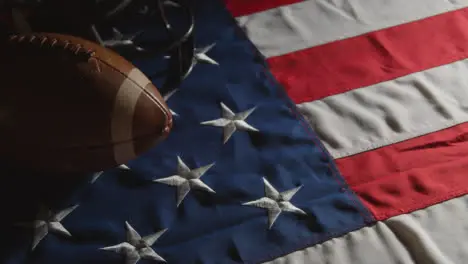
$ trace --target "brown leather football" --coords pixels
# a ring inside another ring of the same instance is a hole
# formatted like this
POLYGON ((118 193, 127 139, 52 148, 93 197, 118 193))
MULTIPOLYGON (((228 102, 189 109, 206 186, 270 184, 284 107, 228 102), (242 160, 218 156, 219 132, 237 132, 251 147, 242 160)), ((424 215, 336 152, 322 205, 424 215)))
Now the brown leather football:
POLYGON ((30 169, 60 172, 90 172, 99 171, 126 163, 153 147, 157 142, 166 137, 172 126, 172 116, 160 93, 143 73, 128 61, 114 52, 90 41, 71 36, 49 33, 36 33, 24 35, 14 35, 1 44, 0 127, 0 157, 30 169))

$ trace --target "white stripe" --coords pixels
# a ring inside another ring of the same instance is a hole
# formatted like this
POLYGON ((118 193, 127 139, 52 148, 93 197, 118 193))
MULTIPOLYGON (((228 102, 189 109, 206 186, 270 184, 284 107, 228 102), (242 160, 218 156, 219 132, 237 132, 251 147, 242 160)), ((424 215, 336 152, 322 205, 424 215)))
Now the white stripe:
POLYGON ((316 101, 299 104, 298 109, 306 118, 334 158, 339 158, 355 154, 437 131, 468 121, 468 59, 402 77, 394 80, 381 83, 332 96, 316 101))
POLYGON ((318 264, 328 263, 345 264, 392 264, 399 263, 403 264, 430 263, 449 264, 466 263, 468 256, 467 244, 468 230, 468 209, 468 196, 464 196, 409 214, 394 217, 370 227, 366 227, 320 244, 290 254, 266 263, 275 264, 297 263, 318 264))
POLYGON ((245 31, 251 40, 264 56, 268 57, 277 56, 338 40, 349 38, 377 30, 417 20, 438 14, 462 8, 468 6, 468 0, 348 0, 310 0, 237 18, 239 24, 245 31))
MULTIPOLYGON (((113 142, 122 142, 122 143, 114 145, 114 157, 117 164, 121 164, 126 162, 130 159, 136 157, 133 141, 133 122, 135 107, 139 98, 143 91, 143 89, 135 84, 133 80, 137 80, 140 82, 142 74, 139 70, 135 68, 129 73, 127 78, 121 85, 116 96, 113 114, 112 117, 111 130, 113 142)), ((144 88, 150 81, 145 77, 148 83, 139 83, 140 86, 144 84, 144 88)))

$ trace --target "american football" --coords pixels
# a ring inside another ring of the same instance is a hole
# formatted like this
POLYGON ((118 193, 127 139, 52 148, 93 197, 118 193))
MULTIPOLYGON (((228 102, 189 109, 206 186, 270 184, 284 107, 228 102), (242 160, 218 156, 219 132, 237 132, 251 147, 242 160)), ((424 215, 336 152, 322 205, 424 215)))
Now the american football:
POLYGON ((11 36, 1 44, 1 58, 2 85, 0 87, 0 156, 12 162, 28 166, 35 170, 50 170, 56 172, 78 173, 99 171, 125 163, 148 150, 167 136, 172 126, 172 116, 164 100, 154 85, 142 72, 120 55, 93 42, 77 37, 52 33, 32 33, 11 36))

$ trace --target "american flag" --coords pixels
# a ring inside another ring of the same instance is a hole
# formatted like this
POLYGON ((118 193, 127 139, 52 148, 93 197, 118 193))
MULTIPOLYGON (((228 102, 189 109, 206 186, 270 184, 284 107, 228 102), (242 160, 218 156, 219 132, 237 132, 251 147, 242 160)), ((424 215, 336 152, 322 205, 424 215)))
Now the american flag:
MULTIPOLYGON (((198 0, 196 6, 196 66, 182 85, 165 98, 175 116, 174 129, 166 141, 129 163, 70 183, 59 177, 47 181, 39 175, 23 175, 6 167, 3 171, 0 264, 39 263, 55 264, 236 263, 337 263, 342 264, 445 263, 465 263, 468 258, 468 179, 468 143, 468 0, 462 0, 303 0, 198 0)), ((164 66, 164 58, 132 61, 146 73, 164 66)))

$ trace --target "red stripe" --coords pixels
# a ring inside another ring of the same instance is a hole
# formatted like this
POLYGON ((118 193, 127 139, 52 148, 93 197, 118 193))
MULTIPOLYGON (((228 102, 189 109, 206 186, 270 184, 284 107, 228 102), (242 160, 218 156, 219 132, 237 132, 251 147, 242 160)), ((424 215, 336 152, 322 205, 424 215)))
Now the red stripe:
POLYGON ((247 15, 271 9, 278 7, 295 3, 301 2, 304 0, 224 0, 228 8, 235 17, 247 15))
POLYGON ((312 101, 328 96, 345 92, 349 90, 370 85, 456 61, 467 57, 468 47, 468 8, 446 13, 410 23, 404 24, 359 36, 268 59, 273 74, 285 88, 292 99, 297 103, 312 101))
POLYGON ((466 123, 448 129, 365 153, 350 157, 336 160, 337 164, 341 172, 351 187, 355 191, 362 201, 373 213, 378 220, 383 220, 393 216, 414 211, 468 193, 468 124, 466 123))

